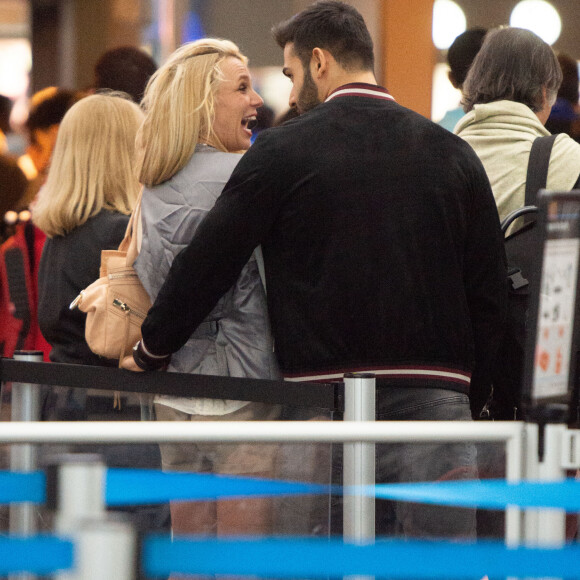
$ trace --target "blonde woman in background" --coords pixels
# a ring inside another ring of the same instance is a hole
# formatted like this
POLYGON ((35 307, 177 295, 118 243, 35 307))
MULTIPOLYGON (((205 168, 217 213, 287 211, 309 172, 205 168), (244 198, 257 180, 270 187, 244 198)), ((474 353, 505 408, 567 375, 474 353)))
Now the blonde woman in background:
MULTIPOLYGON (((249 149, 252 133, 249 127, 263 101, 253 89, 246 59, 235 44, 227 40, 204 39, 184 45, 175 52, 150 80, 143 101, 146 117, 137 137, 139 177, 145 186, 142 201, 143 242, 134 268, 153 301, 166 277, 175 256, 188 244, 207 213, 214 205, 243 151, 249 149)), ((169 371, 214 375, 271 379, 278 378, 266 308, 266 300, 256 257, 252 256, 233 288, 223 288, 224 294, 205 321, 196 330, 185 345, 167 361, 169 371)), ((241 444, 185 444, 160 446, 164 470, 206 472, 268 477, 273 475, 276 446, 241 444)), ((268 499, 218 502, 171 502, 173 533, 252 534, 268 533, 271 523, 271 505, 268 499)), ((240 401, 156 396, 155 401, 156 419, 164 421, 208 421, 272 420, 279 416, 280 410, 277 406, 240 401)), ((175 329, 184 321, 174 320, 175 329)), ((172 336, 159 338, 170 341, 172 336)))
MULTIPOLYGON (((60 126, 46 183, 40 192, 33 209, 33 222, 48 235, 39 266, 39 322, 42 333, 52 347, 50 358, 53 362, 90 365, 117 366, 118 362, 101 358, 91 352, 84 338, 85 314, 78 309, 70 310, 69 305, 80 292, 99 277, 101 250, 118 248, 124 235, 130 215, 139 193, 140 185, 135 175, 135 137, 143 118, 142 110, 123 93, 92 95, 81 100, 68 111, 60 126)), ((44 406, 44 418, 55 420, 140 420, 140 409, 137 397, 121 393, 121 407, 113 408, 113 391, 102 391, 53 387, 44 406)), ((158 445, 120 445, 72 446, 72 450, 99 452, 109 467, 134 467, 157 468, 161 465, 158 445)), ((140 506, 128 510, 134 523, 140 528, 159 530, 168 525, 168 506, 140 506)))
POLYGON ((106 361, 91 352, 84 338, 85 314, 77 309, 69 310, 69 304, 80 292, 99 277, 100 255, 103 249, 116 249, 123 238, 130 214, 136 201, 140 187, 135 175, 134 150, 135 137, 143 117, 139 107, 124 97, 100 94, 88 97, 75 104, 65 116, 60 127, 47 180, 33 208, 33 221, 48 237, 41 258, 39 276, 39 322, 42 333, 52 346, 50 358, 55 362, 104 365, 116 365, 115 361, 106 361))

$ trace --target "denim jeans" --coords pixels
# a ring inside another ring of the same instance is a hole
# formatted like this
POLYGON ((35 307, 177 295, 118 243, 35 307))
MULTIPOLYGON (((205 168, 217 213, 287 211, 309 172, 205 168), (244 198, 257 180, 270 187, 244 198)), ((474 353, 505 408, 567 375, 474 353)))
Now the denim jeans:
MULTIPOLYGON (((379 444, 376 448, 376 483, 433 481, 471 479, 477 478, 477 457, 475 444, 458 442, 454 443, 425 443, 379 444)), ((447 537, 470 539, 475 537, 476 523, 476 510, 472 509, 403 502, 376 500, 376 535, 402 535, 406 537, 447 537)), ((377 386, 376 412, 378 421, 471 421, 469 398, 465 395, 451 390, 430 388, 408 388, 377 386)))
MULTIPOLYGON (((376 483, 424 481, 451 479, 475 479, 477 475, 475 446, 470 443, 453 443, 379 444, 376 450, 376 483)), ((474 539, 476 527, 475 509, 469 509, 377 500, 376 505, 376 536, 399 536, 425 538, 451 537, 461 539, 474 539)), ((460 420, 471 421, 468 396, 450 390, 427 388, 400 388, 377 386, 377 420, 402 421, 407 420, 460 420)), ((325 496, 300 496, 277 499, 278 532, 282 534, 319 535, 342 535, 342 497, 334 494, 331 499, 325 496)), ((331 480, 336 484, 342 484, 342 444, 292 444, 280 446, 278 478, 325 483, 331 480)), ((300 415, 292 419, 309 420, 322 420, 328 417, 300 415)))

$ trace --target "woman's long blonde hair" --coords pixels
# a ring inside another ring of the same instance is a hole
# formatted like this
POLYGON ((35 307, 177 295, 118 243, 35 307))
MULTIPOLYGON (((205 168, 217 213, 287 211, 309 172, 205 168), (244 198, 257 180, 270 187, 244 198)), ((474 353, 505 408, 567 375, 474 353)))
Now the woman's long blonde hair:
POLYGON ((139 107, 123 95, 110 93, 93 95, 82 99, 69 110, 60 125, 46 184, 41 190, 32 210, 34 223, 50 237, 67 234, 104 209, 130 214, 135 204, 141 186, 135 176, 134 145, 137 131, 143 119, 143 114, 139 107))
POLYGON ((148 186, 157 185, 169 179, 184 167, 193 154, 196 144, 201 141, 210 143, 220 149, 226 150, 213 131, 215 95, 222 76, 219 66, 226 57, 235 57, 247 65, 247 60, 232 41, 208 38, 185 44, 173 53, 164 65, 159 68, 148 83, 142 104, 147 115, 137 135, 137 170, 140 182, 148 186))

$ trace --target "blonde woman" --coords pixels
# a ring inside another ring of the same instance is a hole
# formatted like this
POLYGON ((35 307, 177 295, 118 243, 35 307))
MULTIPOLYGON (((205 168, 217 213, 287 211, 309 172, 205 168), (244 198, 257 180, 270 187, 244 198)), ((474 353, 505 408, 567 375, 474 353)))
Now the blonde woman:
MULTIPOLYGON (((116 365, 116 361, 106 361, 91 352, 84 338, 85 314, 78 310, 69 310, 69 305, 78 293, 99 277, 101 250, 117 248, 124 235, 130 214, 138 196, 140 185, 135 176, 134 141, 143 116, 139 107, 123 96, 111 94, 101 94, 83 98, 67 112, 60 127, 47 180, 33 207, 33 221, 47 236, 39 267, 39 323, 41 331, 52 347, 50 358, 53 362, 99 365, 116 365)), ((79 392, 67 391, 67 398, 76 397, 78 405, 59 405, 58 413, 80 413, 84 411, 79 392)))
MULTIPOLYGON (((138 196, 140 185, 135 175, 135 137, 143 118, 142 110, 124 94, 110 93, 86 97, 73 106, 66 114, 60 126, 46 184, 41 191, 33 211, 33 222, 47 234, 39 269, 39 322, 42 333, 52 346, 50 357, 53 362, 77 364, 117 366, 117 361, 109 361, 92 354, 84 338, 85 314, 77 309, 70 311, 69 305, 79 292, 98 278, 101 250, 116 249, 123 238, 130 214, 138 196)), ((53 387, 44 408, 44 418, 55 420, 140 420, 139 400, 122 394, 122 406, 113 407, 113 392, 53 387)), ((160 458, 158 446, 153 444, 119 445, 71 446, 70 450, 99 452, 109 467, 159 468, 160 458)), ((168 512, 167 505, 154 506, 137 506, 126 510, 137 527, 147 529, 167 528, 168 512)))
MULTIPOLYGON (((214 205, 243 151, 249 148, 252 133, 248 126, 263 102, 253 88, 246 59, 232 41, 204 39, 181 46, 150 79, 143 102, 146 117, 137 137, 139 177, 145 186, 142 201, 143 241, 135 269, 153 301, 164 281, 174 258, 189 242, 207 213, 214 205)), ((168 371, 270 379, 278 377, 267 316, 265 296, 256 259, 251 257, 233 288, 223 288, 224 294, 208 317, 180 350, 174 353, 168 367, 168 371)), ((208 472, 262 476, 272 476, 275 445, 161 445, 162 464, 166 470, 208 472)), ((171 503, 172 525, 174 533, 261 533, 269 530, 271 511, 268 499, 226 502, 171 503)), ((279 417, 279 408, 269 405, 239 401, 158 396, 155 400, 156 419, 165 421, 242 420, 270 420, 279 417)), ((183 321, 176 319, 173 323, 177 328, 183 321)))

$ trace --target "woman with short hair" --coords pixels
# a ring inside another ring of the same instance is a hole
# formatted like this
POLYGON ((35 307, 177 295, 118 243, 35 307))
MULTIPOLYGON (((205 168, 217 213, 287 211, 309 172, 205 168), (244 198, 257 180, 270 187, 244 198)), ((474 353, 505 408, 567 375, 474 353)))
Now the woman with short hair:
MULTIPOLYGON (((144 186, 141 210, 143 238, 140 253, 134 266, 153 302, 168 273, 174 258, 190 241, 206 215, 216 202, 243 152, 249 148, 252 132, 249 127, 263 101, 253 89, 246 58, 232 41, 202 38, 176 50, 150 80, 142 104, 147 114, 137 137, 139 177, 144 186)), ((205 321, 197 328, 186 344, 170 357, 168 371, 250 378, 277 379, 278 375, 267 313, 265 293, 255 254, 245 266, 236 284, 231 288, 223 288, 224 294, 205 321)), ((276 446, 244 444, 161 445, 162 464, 167 471, 193 471, 269 477, 273 474, 276 446)), ((269 531, 271 515, 270 499, 222 502, 171 502, 172 526, 175 533, 261 533, 269 531)), ((279 417, 279 406, 238 401, 162 396, 155 396, 155 412, 158 420, 186 421, 271 420, 279 417)), ((137 360, 146 367, 146 345, 140 342, 137 360)), ((172 322, 177 329, 187 315, 188 304, 183 304, 183 318, 172 322)))

